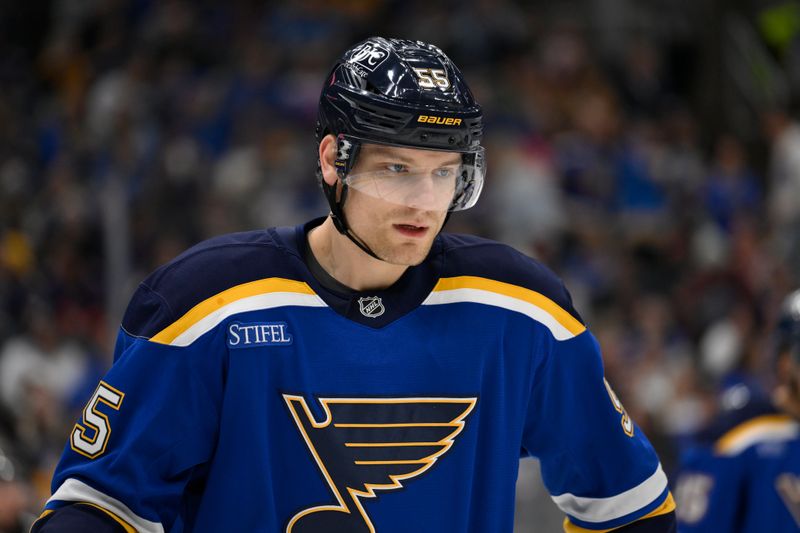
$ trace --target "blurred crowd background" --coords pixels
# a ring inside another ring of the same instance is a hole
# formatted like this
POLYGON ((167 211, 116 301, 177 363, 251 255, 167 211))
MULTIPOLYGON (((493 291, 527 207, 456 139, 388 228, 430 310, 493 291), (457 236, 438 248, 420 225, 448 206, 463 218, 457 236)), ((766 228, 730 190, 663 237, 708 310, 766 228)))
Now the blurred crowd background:
MULTIPOLYGON (((646 0, 521 1, 315 0, 300 3, 235 0, 39 0, 0 3, 0 532, 25 531, 49 492, 49 478, 77 415, 110 362, 116 326, 135 285, 149 272, 199 240, 225 232, 298 223, 326 212, 315 178, 316 146, 313 133, 320 87, 333 61, 350 45, 373 34, 412 38, 438 44, 460 65, 485 111, 488 182, 477 208, 452 216, 447 229, 503 240, 542 260, 565 280, 580 311, 603 346, 607 376, 630 413, 654 443, 669 473, 683 444, 716 416, 720 387, 734 379, 767 392, 771 383, 771 332, 781 298, 800 281, 800 128, 794 116, 800 87, 800 4, 796 1, 646 0)), ((561 522, 535 476, 536 462, 525 461, 520 479, 519 531, 557 531, 561 522)))

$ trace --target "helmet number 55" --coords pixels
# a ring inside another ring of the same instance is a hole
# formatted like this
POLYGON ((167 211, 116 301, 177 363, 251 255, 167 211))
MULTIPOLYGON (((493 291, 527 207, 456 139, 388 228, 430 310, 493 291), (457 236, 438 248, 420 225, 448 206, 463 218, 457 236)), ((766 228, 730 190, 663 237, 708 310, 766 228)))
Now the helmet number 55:
POLYGON ((97 409, 101 403, 114 410, 119 410, 125 394, 102 381, 101 381, 91 398, 83 410, 82 422, 76 423, 70 437, 70 445, 74 451, 91 459, 95 458, 104 453, 111 433, 108 416, 97 409))
POLYGON ((438 87, 444 89, 450 88, 450 83, 448 78, 444 69, 414 68, 414 70, 418 77, 420 87, 427 88, 434 88, 438 87))

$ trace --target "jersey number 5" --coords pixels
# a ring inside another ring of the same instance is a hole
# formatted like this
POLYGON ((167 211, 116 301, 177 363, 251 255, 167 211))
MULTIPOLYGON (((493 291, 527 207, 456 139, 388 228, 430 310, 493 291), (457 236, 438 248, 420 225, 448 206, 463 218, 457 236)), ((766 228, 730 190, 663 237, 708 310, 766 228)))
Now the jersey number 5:
POLYGON ((74 451, 91 459, 98 457, 104 452, 111 433, 108 417, 98 410, 99 404, 102 403, 115 410, 119 410, 125 394, 102 381, 101 381, 82 413, 82 422, 76 423, 70 438, 71 447, 74 451))
POLYGON ((610 398, 615 409, 618 413, 622 414, 621 425, 626 435, 632 437, 634 433, 634 428, 633 423, 619 399, 609 384, 604 377, 604 383, 610 398))

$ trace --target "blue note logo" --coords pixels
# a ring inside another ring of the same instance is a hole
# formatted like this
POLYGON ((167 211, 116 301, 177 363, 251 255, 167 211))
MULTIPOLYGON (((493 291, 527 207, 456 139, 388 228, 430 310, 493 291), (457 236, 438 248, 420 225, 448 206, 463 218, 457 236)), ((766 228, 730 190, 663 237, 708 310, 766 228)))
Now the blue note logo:
POLYGON ((232 349, 239 349, 263 346, 291 345, 293 341, 293 337, 289 334, 287 324, 283 322, 243 323, 234 322, 229 325, 227 341, 228 347, 232 349))
POLYGON ((329 497, 316 501, 310 500, 306 507, 288 519, 284 533, 309 533, 328 532, 373 533, 388 529, 390 525, 374 526, 363 501, 376 498, 383 491, 404 490, 406 482, 433 468, 453 446, 478 401, 477 397, 341 398, 316 398, 324 412, 324 419, 313 415, 309 402, 315 400, 301 395, 282 394, 290 415, 300 433, 298 441, 306 444, 312 460, 316 463, 330 490, 329 497))
POLYGON ((366 43, 354 50, 348 61, 366 69, 371 73, 389 57, 389 50, 378 43, 366 43))

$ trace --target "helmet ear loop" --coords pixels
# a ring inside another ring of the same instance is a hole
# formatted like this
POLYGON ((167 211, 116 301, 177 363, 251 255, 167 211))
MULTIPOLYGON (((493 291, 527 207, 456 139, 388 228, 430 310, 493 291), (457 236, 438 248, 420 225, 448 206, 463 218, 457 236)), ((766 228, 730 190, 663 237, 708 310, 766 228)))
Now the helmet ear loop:
POLYGON ((331 215, 336 229, 342 234, 347 234, 349 228, 344 213, 344 203, 346 199, 349 188, 344 178, 346 175, 343 170, 337 169, 338 182, 333 185, 328 185, 329 189, 329 203, 331 206, 331 215), (341 183, 341 188, 336 187, 341 183))
POLYGON ((337 198, 337 184, 331 185, 325 184, 325 191, 329 204, 334 225, 341 234, 348 235, 349 229, 345 216, 343 207, 346 199, 349 188, 346 181, 347 176, 353 167, 359 152, 361 144, 358 140, 349 138, 342 134, 337 135, 336 158, 334 163, 339 181, 342 185, 337 198))
POLYGON ((351 231, 346 219, 343 208, 349 188, 346 181, 346 177, 354 166, 362 143, 356 139, 348 138, 340 133, 337 137, 337 157, 335 161, 335 166, 337 170, 338 182, 342 185, 337 200, 337 185, 329 186, 326 192, 331 209, 331 217, 337 230, 346 237, 368 255, 376 259, 384 261, 376 254, 358 237, 351 231))

